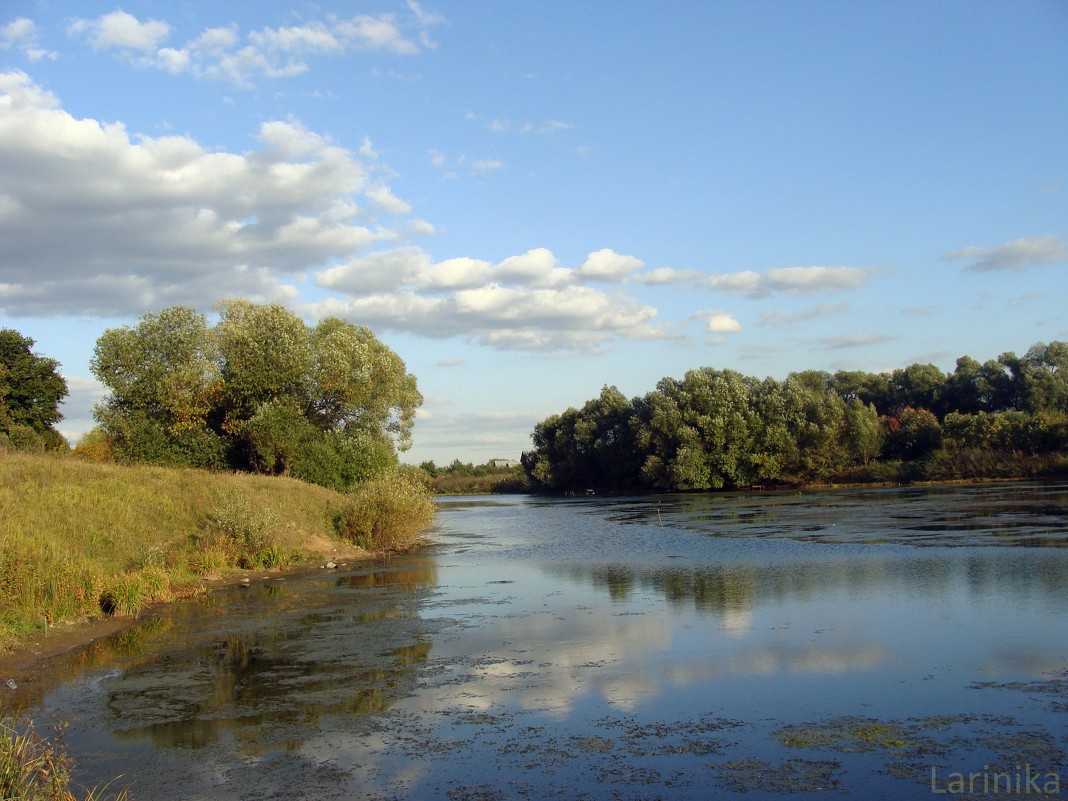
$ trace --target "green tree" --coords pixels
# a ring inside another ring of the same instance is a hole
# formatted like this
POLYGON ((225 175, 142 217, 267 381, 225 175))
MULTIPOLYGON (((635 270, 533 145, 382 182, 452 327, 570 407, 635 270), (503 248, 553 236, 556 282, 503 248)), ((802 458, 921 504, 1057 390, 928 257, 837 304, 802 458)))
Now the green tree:
POLYGON ((859 463, 866 466, 881 452, 884 436, 882 424, 875 406, 871 403, 865 404, 859 399, 855 399, 848 405, 846 425, 846 439, 853 457, 859 463))
POLYGON ((889 397, 890 413, 897 414, 908 407, 937 412, 940 408, 942 392, 946 382, 946 375, 934 364, 920 364, 916 363, 902 369, 894 370, 889 381, 889 397))
POLYGON ((941 446, 943 438, 942 428, 934 414, 928 410, 905 407, 898 415, 886 419, 884 451, 889 457, 910 460, 920 460, 928 456, 941 446))
POLYGON ((97 341, 90 364, 92 372, 112 393, 95 411, 106 430, 129 428, 125 423, 138 416, 160 428, 163 436, 205 428, 208 416, 219 400, 221 387, 218 353, 204 316, 190 307, 176 306, 142 316, 138 325, 106 330, 97 341))
POLYGON ((221 360, 222 394, 224 412, 223 429, 232 435, 241 435, 246 423, 258 413, 262 404, 285 401, 304 406, 309 394, 309 383, 313 362, 309 331, 301 319, 278 304, 260 305, 244 300, 232 300, 219 303, 221 318, 213 332, 221 360))
POLYGON ((120 458, 163 463, 219 466, 293 476, 342 489, 396 467, 396 451, 409 447, 415 412, 423 399, 402 360, 368 330, 329 317, 312 329, 285 307, 234 300, 219 304, 219 324, 209 328, 202 313, 180 306, 144 316, 137 326, 105 331, 98 342, 91 368, 112 394, 96 409, 98 420, 120 458))
POLYGON ((62 417, 59 407, 68 393, 66 381, 59 373, 60 364, 55 360, 33 352, 34 340, 12 329, 1 329, 0 334, 0 433, 10 433, 15 427, 25 427, 41 437, 42 443, 56 448, 63 439, 53 427, 62 417))

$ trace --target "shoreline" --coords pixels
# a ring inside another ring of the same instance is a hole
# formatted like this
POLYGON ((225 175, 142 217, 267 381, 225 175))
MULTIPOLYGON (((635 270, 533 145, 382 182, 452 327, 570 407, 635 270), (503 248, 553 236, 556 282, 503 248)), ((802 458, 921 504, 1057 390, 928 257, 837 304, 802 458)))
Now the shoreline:
POLYGON ((197 586, 171 601, 149 604, 136 616, 108 616, 101 613, 78 619, 55 624, 46 631, 39 632, 5 651, 0 651, 0 692, 5 690, 3 683, 10 679, 21 685, 31 670, 42 662, 62 656, 101 639, 114 635, 131 626, 162 614, 171 605, 218 589, 240 586, 246 578, 253 583, 258 575, 270 579, 316 572, 323 568, 323 560, 346 560, 350 562, 363 562, 386 556, 388 552, 371 552, 343 542, 335 542, 329 550, 325 547, 309 548, 309 560, 297 566, 280 569, 241 570, 225 576, 201 577, 197 586))

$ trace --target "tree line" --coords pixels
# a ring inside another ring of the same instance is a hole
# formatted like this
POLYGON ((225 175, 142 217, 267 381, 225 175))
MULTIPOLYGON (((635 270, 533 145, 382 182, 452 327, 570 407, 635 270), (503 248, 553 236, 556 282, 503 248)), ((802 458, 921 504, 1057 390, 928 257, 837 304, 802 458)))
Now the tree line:
MULTIPOLYGON (((398 453, 409 448, 415 414, 423 399, 402 360, 367 328, 329 317, 310 327, 283 306, 232 300, 217 305, 218 321, 211 325, 205 315, 190 307, 174 306, 142 316, 136 325, 106 330, 97 341, 89 367, 110 394, 93 409, 98 425, 81 439, 74 453, 93 460, 194 467, 286 475, 345 491, 398 467, 398 453)), ((31 352, 33 341, 7 329, 0 336, 0 443, 26 450, 68 446, 53 426, 61 418, 57 407, 68 391, 55 361, 31 352)))
POLYGON ((524 453, 521 462, 532 485, 544 492, 709 490, 824 482, 860 482, 1042 475, 1068 468, 1068 343, 1035 344, 1022 357, 1010 352, 981 364, 968 356, 957 359, 955 371, 947 374, 933 364, 915 364, 888 373, 803 371, 790 374, 785 380, 758 379, 730 370, 703 368, 688 371, 682 379, 666 377, 648 394, 628 400, 616 387, 605 386, 597 398, 539 422, 532 433, 533 449, 524 453))

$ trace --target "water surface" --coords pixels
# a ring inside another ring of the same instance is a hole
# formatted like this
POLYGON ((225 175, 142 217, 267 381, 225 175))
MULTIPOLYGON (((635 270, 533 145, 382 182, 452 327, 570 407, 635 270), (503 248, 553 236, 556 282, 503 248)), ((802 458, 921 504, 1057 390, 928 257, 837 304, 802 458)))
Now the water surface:
POLYGON ((522 497, 442 499, 432 548, 398 558, 278 580, 258 577, 251 588, 216 592, 47 665, 17 692, 40 713, 77 717, 67 740, 88 784, 120 775, 142 799, 405 798, 500 799, 778 798, 793 791, 812 798, 914 799, 949 789, 953 774, 1039 778, 1044 797, 1058 797, 1068 765, 1068 484, 1044 483, 928 488, 550 500, 522 497))

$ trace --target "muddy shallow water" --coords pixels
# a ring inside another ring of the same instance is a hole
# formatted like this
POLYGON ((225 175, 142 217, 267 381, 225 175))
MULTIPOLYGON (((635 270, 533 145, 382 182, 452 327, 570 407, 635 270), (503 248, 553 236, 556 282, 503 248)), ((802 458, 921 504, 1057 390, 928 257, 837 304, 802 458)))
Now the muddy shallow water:
POLYGON ((39 719, 54 712, 76 720, 66 736, 84 782, 92 784, 120 775, 140 799, 573 798, 579 799, 851 797, 868 799, 1068 797, 1068 623, 1068 483, 606 499, 465 498, 441 500, 433 547, 400 558, 219 591, 47 664, 0 702, 30 704, 39 719))

